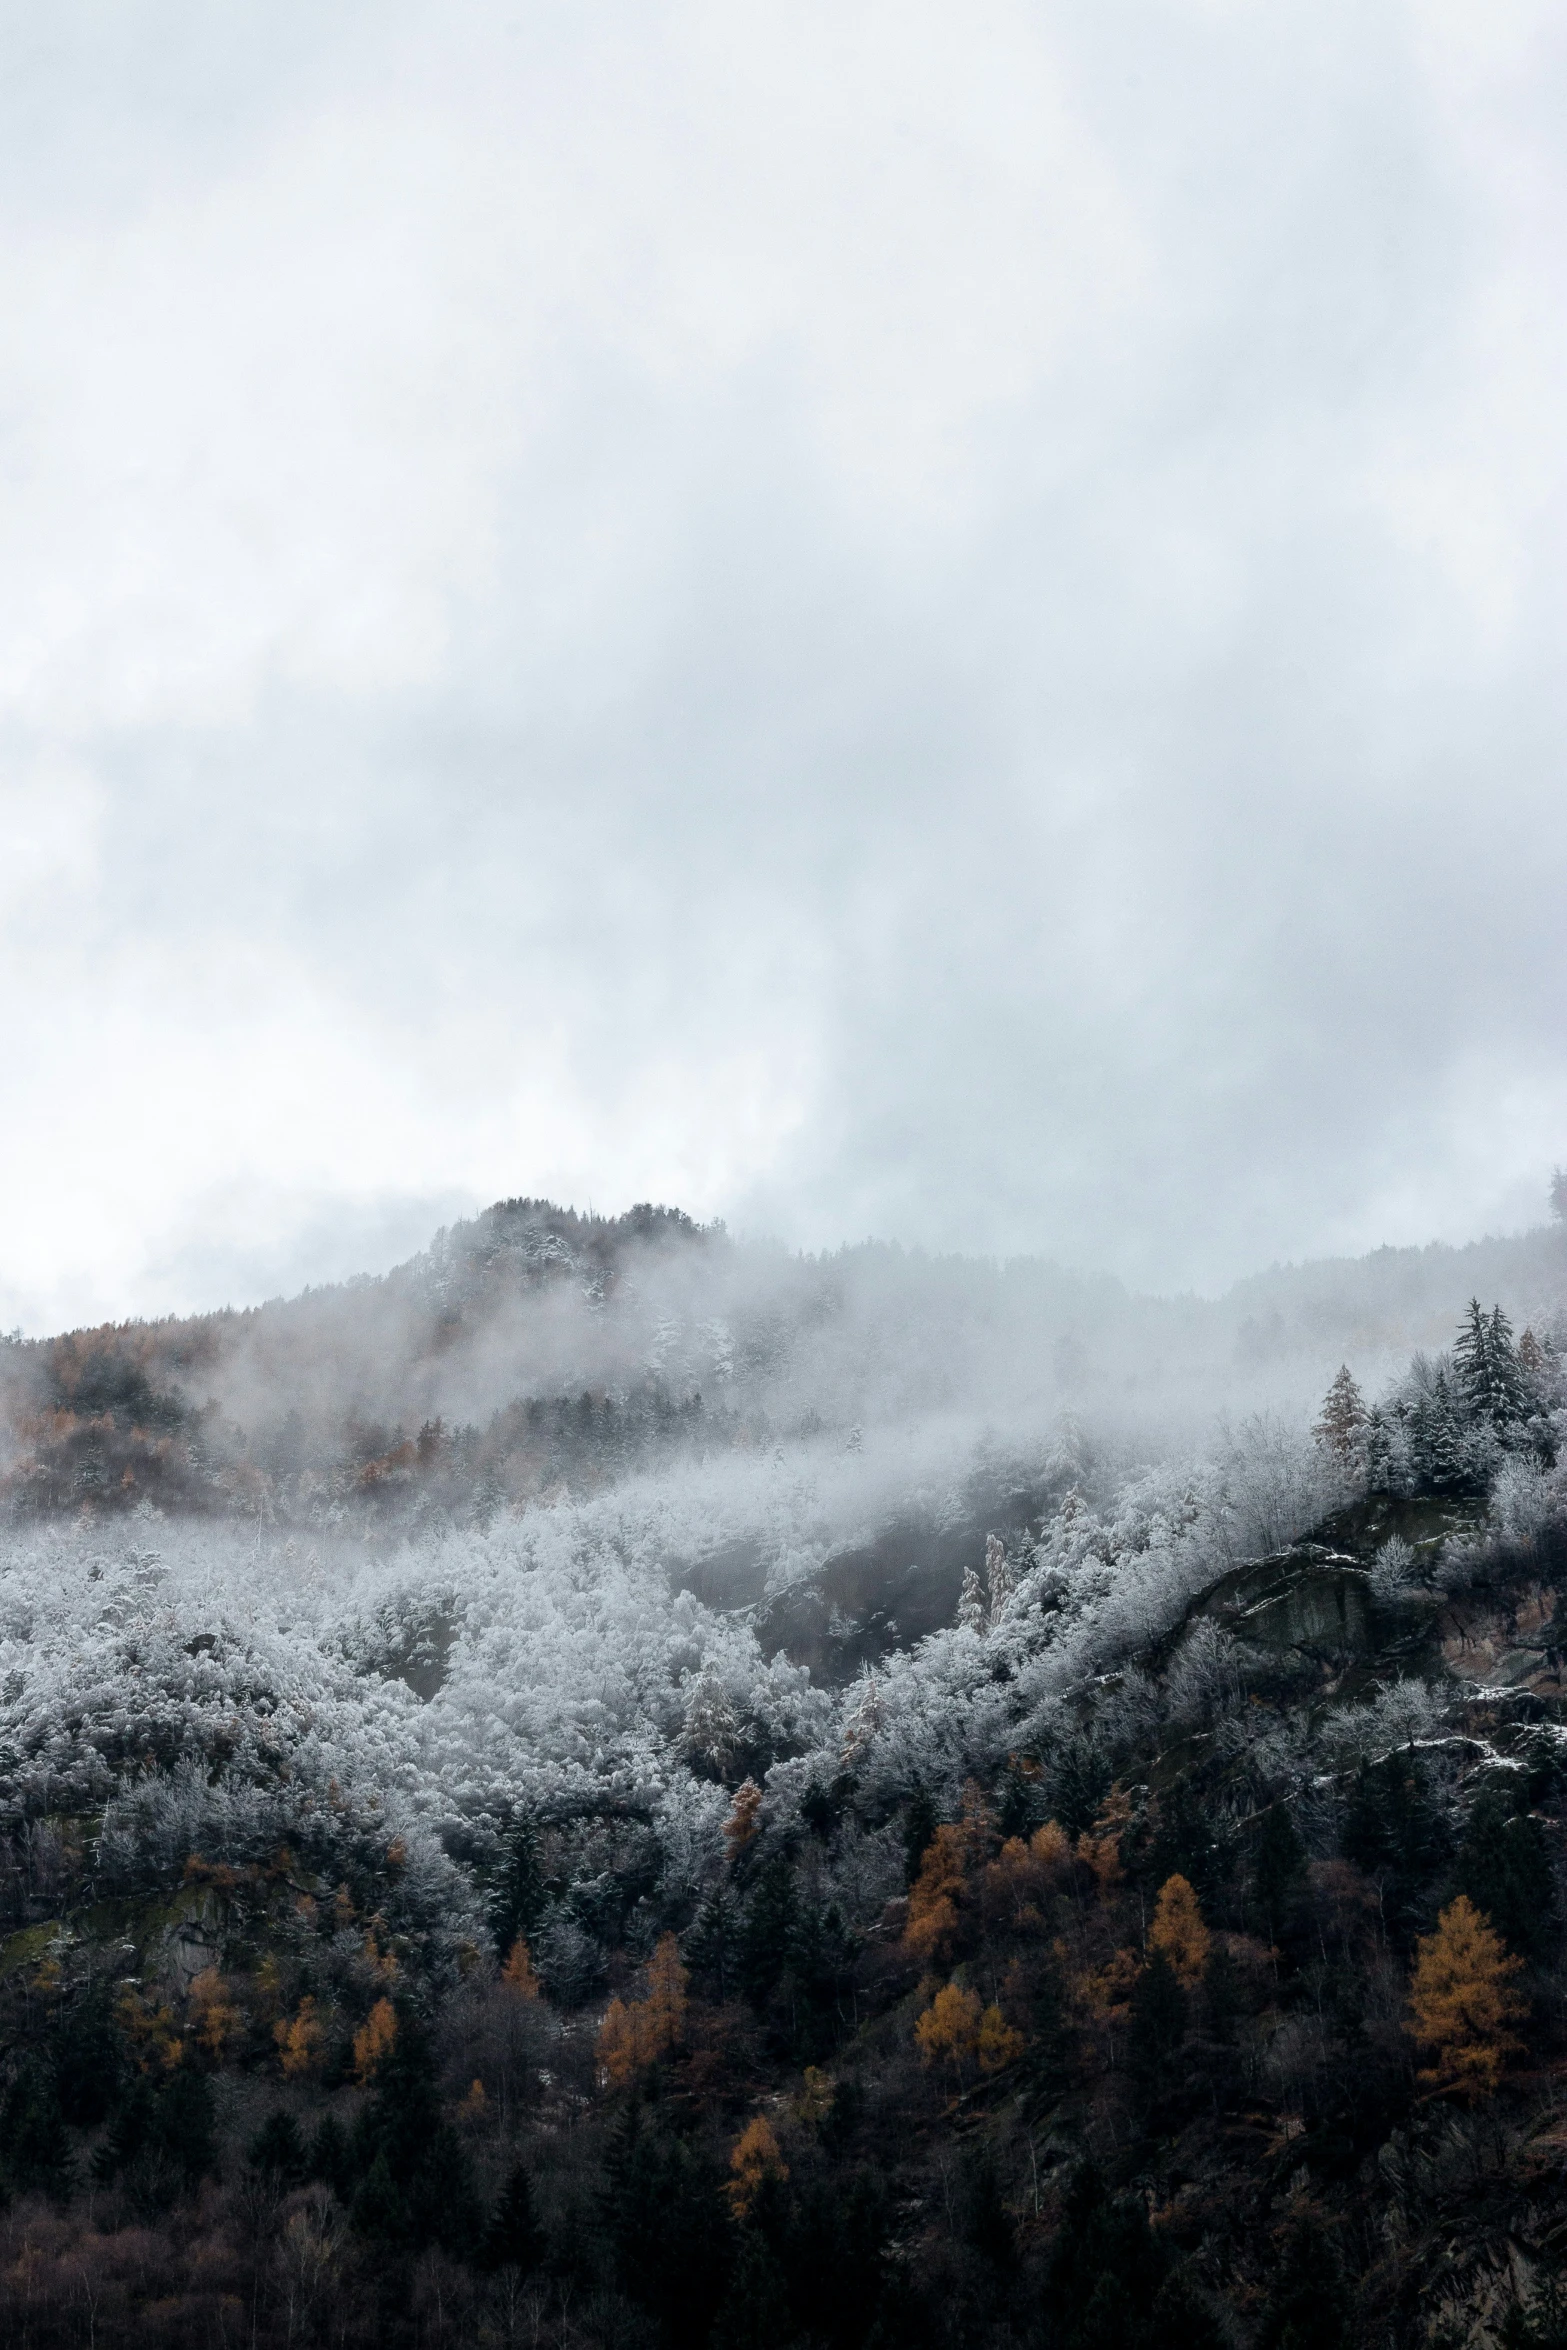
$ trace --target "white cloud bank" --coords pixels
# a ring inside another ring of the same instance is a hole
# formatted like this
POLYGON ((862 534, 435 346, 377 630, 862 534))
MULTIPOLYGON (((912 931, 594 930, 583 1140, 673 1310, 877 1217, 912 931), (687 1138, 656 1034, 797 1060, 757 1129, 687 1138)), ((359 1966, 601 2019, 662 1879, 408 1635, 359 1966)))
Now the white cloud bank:
POLYGON ((239 1298, 401 1254, 463 1203, 524 1190, 610 1205, 656 1195, 821 1242, 870 1229, 947 1245, 1037 1249, 1155 1282, 1217 1281, 1268 1258, 1529 1220, 1567 1139, 1567 800, 1562 783, 1564 30, 1545 7, 1151 5, 186 8, 5 8, 0 178, 0 989, 8 1017, 0 1080, 0 1314, 33 1326, 239 1298))

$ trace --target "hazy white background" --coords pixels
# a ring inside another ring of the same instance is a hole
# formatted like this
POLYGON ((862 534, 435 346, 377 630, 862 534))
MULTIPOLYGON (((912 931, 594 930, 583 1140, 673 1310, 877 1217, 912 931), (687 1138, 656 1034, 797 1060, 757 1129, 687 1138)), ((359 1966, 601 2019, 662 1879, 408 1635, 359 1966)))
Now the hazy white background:
POLYGON ((1567 1154, 1567 789, 1563 651, 1567 18, 1521 0, 1089 0, 1063 5, 544 5, 4 3, 0 35, 0 1318, 28 1325, 242 1299, 394 1260, 467 1205, 522 1191, 615 1208, 649 1195, 813 1245, 867 1232, 1107 1266, 1140 1283, 1213 1285, 1266 1260, 1536 1221, 1549 1163, 1567 1154))

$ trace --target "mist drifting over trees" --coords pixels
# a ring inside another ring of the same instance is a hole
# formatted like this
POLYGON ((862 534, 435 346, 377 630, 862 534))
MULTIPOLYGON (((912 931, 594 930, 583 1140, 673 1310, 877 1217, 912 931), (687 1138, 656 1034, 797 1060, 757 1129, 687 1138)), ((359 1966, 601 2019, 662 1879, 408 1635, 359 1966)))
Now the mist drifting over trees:
POLYGON ((450 1230, 393 1275, 237 1313, 7 1342, 0 1663, 7 2322, 39 2341, 183 2339, 242 2327, 259 2340, 1053 2343, 1409 2339, 1445 2308, 1549 2340, 1543 2269, 1494 2270, 1493 2227, 1536 2244, 1547 2221, 1511 2216, 1559 2053, 1558 1592, 1567 1568, 1567 1250, 1561 1233, 1277 1271, 1214 1301, 1148 1299, 1052 1270, 864 1249, 801 1259, 651 1207, 608 1219, 515 1200, 450 1230), (1481 2164, 1491 2197, 1428 2275, 1425 2230, 1452 2227, 1440 2163, 1481 2164), (1397 2209, 1410 2250, 1369 2257, 1355 2229, 1397 2209))

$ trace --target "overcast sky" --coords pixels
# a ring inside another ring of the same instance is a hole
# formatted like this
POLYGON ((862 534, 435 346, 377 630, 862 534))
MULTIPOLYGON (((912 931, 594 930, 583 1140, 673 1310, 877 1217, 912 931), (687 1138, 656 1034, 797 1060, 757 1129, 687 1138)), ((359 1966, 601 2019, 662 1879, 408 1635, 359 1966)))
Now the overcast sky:
POLYGON ((1510 0, 1084 0, 1058 5, 683 4, 0 0, 0 988, 0 1318, 36 1330, 97 1316, 244 1301, 406 1255, 441 1221, 504 1193, 616 1208, 649 1196, 812 1246, 869 1234, 1108 1267, 1141 1284, 1214 1286, 1267 1261, 1537 1222, 1552 1160, 1567 1158, 1567 775, 1564 771, 1567 17, 1510 0))

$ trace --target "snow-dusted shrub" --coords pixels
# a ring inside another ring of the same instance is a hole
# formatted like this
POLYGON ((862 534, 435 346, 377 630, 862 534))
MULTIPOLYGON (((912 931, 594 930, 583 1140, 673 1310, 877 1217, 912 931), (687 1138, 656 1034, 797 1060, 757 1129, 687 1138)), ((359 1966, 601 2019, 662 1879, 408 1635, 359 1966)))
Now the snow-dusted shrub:
POLYGON ((1532 1542, 1557 1513, 1558 1503, 1547 1476, 1538 1463, 1528 1456, 1514 1453, 1504 1461, 1491 1487, 1487 1523, 1502 1540, 1517 1544, 1532 1542))
POLYGON ((1322 1725, 1321 1740, 1324 1751, 1339 1769, 1380 1759, 1396 1749, 1441 1737, 1446 1724, 1446 1705, 1442 1695, 1418 1679, 1401 1679, 1386 1687, 1369 1703, 1335 1710, 1322 1725))
POLYGON ((1243 1690, 1246 1664, 1254 1659, 1212 1618, 1199 1617, 1182 1641, 1165 1676, 1165 1696, 1171 1720, 1179 1724, 1205 1722, 1237 1703, 1243 1690))
POLYGON ((1402 1537, 1395 1535, 1379 1547, 1370 1575, 1370 1585, 1374 1597, 1383 1605, 1395 1605, 1409 1598, 1420 1589, 1420 1578, 1417 1571, 1415 1550, 1402 1537))
POLYGON ((536 1939, 534 1958, 547 1991, 561 2005, 576 2006, 588 1999, 603 1981, 606 1954, 593 1936, 568 1912, 557 1910, 547 1919, 536 1939))

